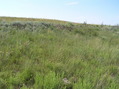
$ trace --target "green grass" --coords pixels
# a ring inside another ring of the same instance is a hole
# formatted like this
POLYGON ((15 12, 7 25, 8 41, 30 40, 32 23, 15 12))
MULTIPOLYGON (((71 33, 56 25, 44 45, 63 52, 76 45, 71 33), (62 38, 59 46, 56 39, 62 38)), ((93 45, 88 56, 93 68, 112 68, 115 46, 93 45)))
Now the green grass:
POLYGON ((30 19, 21 20, 15 17, 12 22, 12 18, 6 19, 2 18, 0 25, 0 89, 119 89, 119 36, 117 33, 119 30, 117 27, 116 31, 113 26, 87 25, 89 24, 75 24, 67 22, 55 21, 45 20, 45 22, 42 20, 34 21, 30 21, 30 19), (66 78, 67 82, 63 80, 66 78))

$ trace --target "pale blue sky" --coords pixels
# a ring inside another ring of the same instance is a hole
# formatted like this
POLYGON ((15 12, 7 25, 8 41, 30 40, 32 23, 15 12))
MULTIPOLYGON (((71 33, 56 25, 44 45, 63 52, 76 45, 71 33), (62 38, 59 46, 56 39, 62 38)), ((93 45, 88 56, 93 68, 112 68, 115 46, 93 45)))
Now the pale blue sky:
POLYGON ((114 25, 119 24, 119 0, 0 0, 0 16, 5 16, 22 17, 26 17, 41 18, 56 19, 68 21, 83 23, 85 20, 87 23, 96 24, 101 24, 102 22, 105 24, 114 25))

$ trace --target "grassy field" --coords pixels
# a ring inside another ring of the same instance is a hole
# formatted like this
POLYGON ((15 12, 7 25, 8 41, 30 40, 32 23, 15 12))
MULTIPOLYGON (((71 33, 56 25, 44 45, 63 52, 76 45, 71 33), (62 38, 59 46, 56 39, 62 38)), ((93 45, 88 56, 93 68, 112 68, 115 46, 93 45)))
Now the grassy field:
POLYGON ((84 24, 71 23, 69 22, 53 20, 39 19, 17 18, 0 17, 0 89, 119 89, 119 26, 92 25, 84 24))

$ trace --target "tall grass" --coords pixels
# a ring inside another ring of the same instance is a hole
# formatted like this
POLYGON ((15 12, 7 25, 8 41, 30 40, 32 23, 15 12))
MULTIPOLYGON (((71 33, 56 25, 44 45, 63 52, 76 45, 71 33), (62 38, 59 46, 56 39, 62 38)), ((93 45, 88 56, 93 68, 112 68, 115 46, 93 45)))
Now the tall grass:
POLYGON ((106 26, 104 27, 92 25, 75 24, 71 23, 61 24, 49 22, 36 21, 34 22, 7 22, 0 22, 0 80, 0 89, 119 89, 119 55, 119 37, 117 33, 112 31, 114 28, 106 26), (108 30, 108 28, 112 28, 112 30, 108 30))

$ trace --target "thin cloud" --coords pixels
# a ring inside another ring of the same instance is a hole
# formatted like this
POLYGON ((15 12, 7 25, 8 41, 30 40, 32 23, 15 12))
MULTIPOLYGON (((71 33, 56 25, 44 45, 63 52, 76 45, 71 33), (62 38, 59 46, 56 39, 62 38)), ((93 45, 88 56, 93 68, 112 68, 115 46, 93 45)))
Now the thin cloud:
POLYGON ((78 5, 80 3, 76 2, 70 2, 65 5, 78 5))

